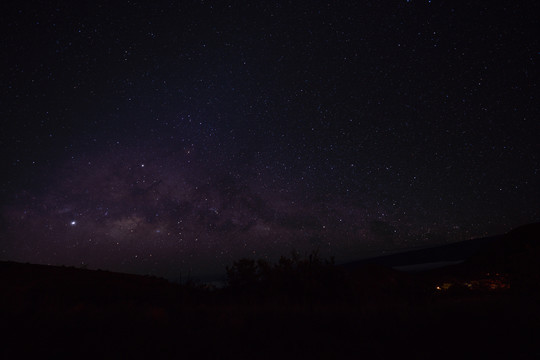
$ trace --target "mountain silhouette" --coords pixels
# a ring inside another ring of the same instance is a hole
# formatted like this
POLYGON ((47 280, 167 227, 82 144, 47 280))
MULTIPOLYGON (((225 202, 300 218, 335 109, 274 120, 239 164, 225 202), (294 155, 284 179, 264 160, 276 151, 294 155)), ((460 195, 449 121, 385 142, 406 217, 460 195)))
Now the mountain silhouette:
POLYGON ((373 264, 395 268, 414 268, 414 265, 429 264, 443 266, 448 263, 466 262, 470 264, 483 262, 484 264, 509 261, 515 254, 528 252, 530 256, 534 256, 540 245, 540 222, 519 227, 505 234, 482 238, 478 238, 444 245, 402 252, 394 254, 364 259, 340 265, 349 270, 368 264, 373 264))

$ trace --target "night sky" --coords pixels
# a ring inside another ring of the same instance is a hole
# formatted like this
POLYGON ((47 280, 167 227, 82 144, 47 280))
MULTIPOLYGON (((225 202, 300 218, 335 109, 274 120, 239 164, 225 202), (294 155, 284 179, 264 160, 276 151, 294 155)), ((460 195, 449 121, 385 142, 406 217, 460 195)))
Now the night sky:
POLYGON ((89 1, 4 1, 0 7, 0 143, 2 166, 0 197, 0 260, 74 266, 162 276, 206 278, 223 273, 225 266, 242 257, 275 259, 295 249, 303 254, 317 248, 323 257, 334 256, 338 263, 386 253, 497 234, 540 219, 539 63, 538 18, 540 7, 535 1, 501 2, 405 1, 274 1, 269 3, 240 1, 89 1))

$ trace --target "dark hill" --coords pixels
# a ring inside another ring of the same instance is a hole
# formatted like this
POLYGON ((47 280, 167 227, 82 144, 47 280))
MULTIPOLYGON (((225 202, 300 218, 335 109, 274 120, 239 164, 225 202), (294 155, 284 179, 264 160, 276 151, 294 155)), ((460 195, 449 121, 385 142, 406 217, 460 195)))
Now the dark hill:
POLYGON ((480 266, 499 266, 503 267, 520 268, 519 263, 524 261, 528 263, 531 262, 539 263, 540 247, 540 223, 535 223, 522 226, 513 230, 502 236, 498 237, 486 247, 482 248, 468 259, 468 263, 480 266))
POLYGON ((508 274, 512 280, 514 287, 518 288, 522 291, 535 292, 540 293, 540 223, 535 223, 516 228, 498 239, 469 258, 462 266, 470 272, 481 273, 481 272, 502 273, 508 274))
POLYGON ((349 270, 368 264, 374 264, 389 267, 404 267, 418 264, 437 263, 448 263, 468 260, 470 262, 482 263, 497 262, 503 262, 507 261, 517 253, 536 252, 540 244, 540 223, 536 223, 523 226, 515 229, 506 234, 483 238, 478 238, 434 247, 426 248, 377 257, 360 260, 340 265, 349 270))
POLYGON ((409 251, 388 255, 372 258, 365 259, 341 265, 347 268, 353 268, 360 265, 367 264, 376 264, 388 267, 394 267, 409 266, 417 264, 462 261, 468 258, 495 241, 499 236, 492 237, 473 239, 455 243, 409 251))
POLYGON ((3 293, 9 293, 11 297, 4 297, 1 301, 3 308, 11 306, 5 302, 11 299, 20 311, 25 311, 25 305, 34 306, 41 302, 47 302, 52 307, 56 305, 68 306, 86 302, 114 302, 127 301, 145 303, 157 303, 161 301, 166 301, 179 295, 179 287, 163 279, 154 277, 117 273, 106 271, 81 269, 70 267, 25 264, 13 262, 0 262, 0 288, 3 293), (32 304, 24 304, 30 299, 32 304))

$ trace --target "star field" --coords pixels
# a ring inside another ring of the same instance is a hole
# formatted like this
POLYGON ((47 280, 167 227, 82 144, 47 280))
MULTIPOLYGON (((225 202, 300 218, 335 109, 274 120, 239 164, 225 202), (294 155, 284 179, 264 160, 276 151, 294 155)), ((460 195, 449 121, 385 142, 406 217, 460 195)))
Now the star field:
POLYGON ((0 260, 83 266, 179 278, 181 274, 202 277, 223 273, 224 266, 243 256, 275 258, 294 249, 304 252, 316 249, 340 262, 393 251, 445 243, 504 232, 516 226, 538 220, 540 152, 538 110, 538 41, 536 36, 538 5, 531 1, 507 5, 426 1, 362 4, 355 2, 290 2, 258 3, 195 1, 180 2, 54 3, 8 1, 2 7, 0 24, 3 34, 0 79, 1 148, 4 173, 1 189, 0 260))

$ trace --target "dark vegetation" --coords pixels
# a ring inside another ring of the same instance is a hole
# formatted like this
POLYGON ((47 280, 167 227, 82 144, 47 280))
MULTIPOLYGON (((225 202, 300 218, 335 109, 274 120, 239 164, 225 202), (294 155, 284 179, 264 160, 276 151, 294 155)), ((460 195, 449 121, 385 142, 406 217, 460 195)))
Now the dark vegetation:
POLYGON ((3 332, 0 358, 21 358, 25 356, 87 358, 268 358, 367 358, 426 358, 540 358, 540 257, 540 224, 533 224, 492 239, 461 264, 424 272, 405 273, 374 263, 365 262, 346 266, 338 266, 314 253, 303 257, 295 253, 272 264, 263 260, 240 259, 227 268, 228 284, 222 290, 188 282, 179 286, 157 278, 80 269, 4 262, 0 263, 0 322, 3 332))

